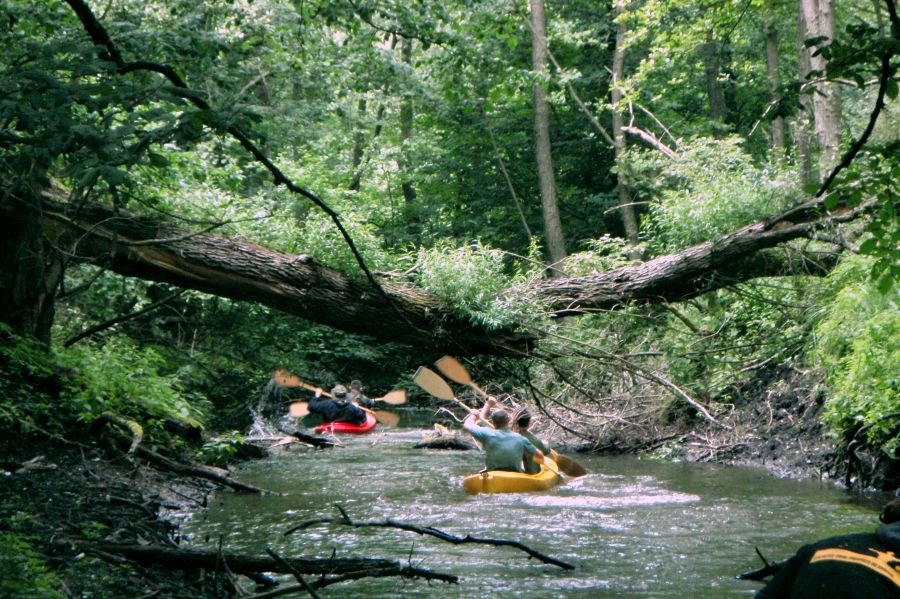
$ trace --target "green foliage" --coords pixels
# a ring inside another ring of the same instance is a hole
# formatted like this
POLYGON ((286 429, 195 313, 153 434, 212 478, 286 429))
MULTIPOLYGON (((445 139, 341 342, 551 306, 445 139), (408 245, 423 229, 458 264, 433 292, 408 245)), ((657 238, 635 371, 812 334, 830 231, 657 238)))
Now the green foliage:
POLYGON ((57 589, 61 588, 60 582, 53 573, 49 571, 40 555, 26 538, 13 532, 0 532, 0 596, 27 599, 54 599, 66 596, 57 589))
MULTIPOLYGON (((499 250, 488 248, 476 242, 461 248, 444 247, 431 250, 420 250, 418 257, 419 268, 416 273, 416 280, 419 285, 441 297, 457 311, 491 328, 499 328, 522 322, 523 317, 535 317, 539 308, 522 296, 516 297, 509 290, 539 274, 543 267, 532 258, 530 268, 526 267, 510 275, 505 263, 507 255, 499 250)), ((532 245, 533 252, 537 252, 537 245, 532 245)))
POLYGON ((585 275, 596 272, 603 272, 631 264, 629 253, 634 250, 641 252, 642 246, 633 249, 624 239, 613 237, 607 234, 597 239, 585 241, 586 251, 570 254, 566 261, 566 273, 573 276, 585 275))
POLYGON ((55 362, 47 353, 45 348, 31 340, 22 338, 14 334, 7 325, 0 323, 0 425, 11 430, 17 430, 22 424, 37 423, 54 428, 52 423, 59 423, 53 416, 58 408, 52 397, 48 395, 42 387, 56 375, 57 368, 55 362))
POLYGON ((59 358, 74 374, 63 396, 78 419, 89 422, 105 411, 112 411, 125 416, 150 416, 149 424, 159 424, 164 418, 172 418, 191 426, 203 426, 205 402, 200 398, 192 398, 190 402, 182 393, 182 385, 177 376, 161 374, 166 365, 159 352, 150 347, 140 347, 126 338, 115 337, 98 347, 88 344, 79 344, 60 354, 59 358))
POLYGON ((829 277, 831 283, 828 308, 816 327, 816 344, 814 356, 825 371, 833 394, 828 403, 827 418, 835 431, 842 435, 861 426, 867 427, 867 439, 874 446, 880 446, 894 457, 900 445, 896 432, 899 421, 894 414, 900 411, 900 380, 897 369, 900 359, 900 294, 895 290, 881 292, 867 276, 873 260, 857 257, 845 260, 829 277))
POLYGON ((639 195, 656 198, 642 224, 643 232, 651 249, 656 253, 669 253, 697 243, 709 240, 742 226, 776 213, 800 198, 798 179, 792 171, 780 163, 759 167, 741 147, 741 139, 733 137, 723 140, 700 138, 685 146, 677 159, 661 159, 659 154, 646 151, 631 152, 629 158, 630 180, 640 181, 639 195))
POLYGON ((232 461, 238 450, 238 444, 243 443, 243 436, 235 430, 228 433, 219 434, 219 435, 204 442, 200 450, 198 458, 205 464, 209 464, 223 467, 232 461))

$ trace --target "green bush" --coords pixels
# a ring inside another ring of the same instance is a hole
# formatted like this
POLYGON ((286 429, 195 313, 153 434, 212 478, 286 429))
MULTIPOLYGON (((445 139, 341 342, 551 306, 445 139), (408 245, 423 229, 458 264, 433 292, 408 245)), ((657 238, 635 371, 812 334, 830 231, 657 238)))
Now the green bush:
POLYGON ((59 360, 74 374, 63 392, 64 399, 68 401, 77 419, 91 421, 106 410, 134 417, 150 416, 150 425, 157 419, 173 418, 189 426, 203 426, 205 402, 202 398, 194 398, 190 401, 183 395, 181 383, 176 375, 163 375, 166 365, 160 354, 151 347, 140 347, 124 337, 112 337, 101 346, 85 343, 79 344, 59 353, 59 360))
POLYGON ((827 404, 826 419, 836 432, 843 435, 859 426, 867 427, 867 439, 874 446, 880 446, 891 455, 895 456, 900 443, 893 431, 900 422, 894 415, 900 411, 900 374, 897 369, 900 359, 900 295, 896 288, 882 293, 870 276, 872 259, 852 257, 843 262, 829 277, 832 298, 825 313, 816 326, 816 342, 814 357, 825 371, 832 395, 827 404))
POLYGON ((12 532, 0 533, 0 597, 14 597, 24 599, 47 599, 60 598, 65 596, 57 590, 60 586, 59 582, 53 574, 47 570, 45 564, 27 540, 20 535, 12 532))
POLYGON ((740 146, 741 138, 733 137, 721 140, 700 138, 685 146, 677 158, 662 160, 648 151, 635 151, 629 155, 629 180, 635 181, 639 197, 652 200, 647 214, 642 221, 642 232, 653 253, 670 253, 694 244, 713 239, 732 230, 779 212, 801 197, 797 175, 781 162, 761 167, 740 146))

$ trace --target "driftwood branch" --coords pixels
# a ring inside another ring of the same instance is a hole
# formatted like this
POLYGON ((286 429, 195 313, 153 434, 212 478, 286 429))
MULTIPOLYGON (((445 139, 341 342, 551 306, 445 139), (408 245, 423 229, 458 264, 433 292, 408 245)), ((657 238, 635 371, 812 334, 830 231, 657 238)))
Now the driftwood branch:
MULTIPOLYGON (((110 428, 115 438, 120 441, 129 442, 131 446, 128 452, 157 466, 181 475, 206 479, 239 491, 260 494, 265 492, 261 489, 238 481, 230 477, 226 471, 197 464, 187 464, 173 460, 137 444, 134 437, 130 438, 118 428, 110 428)), ((126 428, 134 434, 134 430, 125 420, 108 413, 104 413, 92 424, 92 430, 99 431, 106 423, 113 423, 126 428)))
POLYGON ((300 523, 285 531, 285 536, 320 524, 337 524, 360 528, 368 527, 375 528, 394 528, 422 535, 431 536, 456 545, 470 543, 513 547, 544 563, 556 566, 566 570, 573 570, 575 566, 539 552, 518 541, 474 537, 468 534, 464 537, 456 536, 433 527, 425 527, 388 518, 383 521, 353 521, 342 506, 335 504, 336 509, 341 513, 341 517, 312 519, 300 523))
POLYGON ((223 562, 227 563, 230 571, 236 574, 255 574, 261 572, 288 574, 316 575, 326 577, 309 584, 311 588, 319 588, 340 582, 368 577, 387 577, 394 576, 442 581, 455 584, 459 581, 456 576, 405 565, 393 560, 373 558, 291 558, 278 560, 271 557, 181 549, 149 545, 128 545, 94 542, 72 539, 55 539, 54 544, 86 551, 99 552, 121 557, 138 563, 156 565, 178 570, 216 570, 223 562))

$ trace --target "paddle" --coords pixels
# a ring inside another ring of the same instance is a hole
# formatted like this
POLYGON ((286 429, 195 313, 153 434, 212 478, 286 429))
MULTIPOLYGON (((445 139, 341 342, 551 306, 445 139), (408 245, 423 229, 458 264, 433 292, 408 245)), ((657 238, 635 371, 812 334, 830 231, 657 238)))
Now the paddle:
POLYGON ((434 363, 438 370, 448 378, 460 384, 469 386, 483 397, 487 398, 490 396, 472 380, 468 371, 459 361, 450 356, 445 356, 434 363))
MULTIPOLYGON (((400 416, 392 412, 381 410, 371 410, 362 406, 356 406, 364 411, 373 414, 377 421, 387 426, 396 426, 400 420, 400 416)), ((308 402, 294 402, 290 405, 289 412, 292 418, 301 418, 309 414, 308 402)))
MULTIPOLYGON (((484 397, 489 397, 477 384, 475 384, 466 368, 456 359, 450 356, 444 356, 435 363, 436 367, 446 376, 455 382, 469 386, 484 397)), ((578 477, 587 474, 587 470, 575 460, 567 456, 552 451, 553 458, 563 472, 572 477, 578 477)))
MULTIPOLYGON (((295 375, 290 374, 282 369, 277 369, 272 378, 278 384, 285 387, 301 387, 318 393, 319 388, 304 382, 295 375)), ((396 426, 399 422, 400 416, 394 413, 382 410, 374 411, 354 403, 359 409, 374 415, 377 421, 387 426, 396 426)), ((289 411, 291 417, 300 418, 309 415, 308 402, 292 402, 289 411)), ((392 401, 386 401, 395 405, 406 402, 406 392, 401 389, 388 393, 385 397, 391 396, 392 401)), ((321 395, 331 398, 331 394, 323 391, 321 395)))
MULTIPOLYGON (((318 388, 301 380, 300 378, 282 369, 277 369, 272 377, 275 382, 281 386, 286 387, 301 387, 315 392, 318 388)), ((383 396, 378 398, 371 398, 375 401, 381 401, 393 405, 401 405, 407 402, 406 391, 402 390, 392 390, 383 396)), ((328 393, 323 394, 330 397, 328 393)))
MULTIPOLYGON (((469 413, 477 413, 477 411, 471 408, 456 398, 451 388, 447 382, 437 374, 426 367, 419 367, 414 376, 414 382, 431 395, 440 399, 449 401, 453 401, 469 413)), ((545 462, 544 466, 558 476, 562 478, 562 474, 557 470, 545 462)))

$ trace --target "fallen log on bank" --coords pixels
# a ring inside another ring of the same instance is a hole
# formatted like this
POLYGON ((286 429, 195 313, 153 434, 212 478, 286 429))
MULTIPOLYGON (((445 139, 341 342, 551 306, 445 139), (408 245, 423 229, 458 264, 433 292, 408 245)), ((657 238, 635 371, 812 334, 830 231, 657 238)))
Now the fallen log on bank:
POLYGON ((107 425, 116 425, 107 427, 116 442, 129 444, 128 452, 157 466, 181 475, 206 479, 239 491, 261 494, 265 492, 263 489, 235 480, 224 470, 198 464, 190 464, 176 461, 139 445, 140 440, 134 432, 134 424, 114 414, 106 412, 95 420, 91 428, 94 433, 98 432, 107 425), (133 433, 132 438, 122 432, 119 427, 133 433))
POLYGON ((347 580, 369 577, 389 577, 418 578, 455 584, 459 581, 457 576, 402 564, 398 561, 376 558, 287 558, 277 559, 267 556, 259 556, 219 552, 179 549, 169 547, 148 545, 129 545, 93 542, 75 539, 57 539, 52 542, 58 546, 105 555, 117 556, 144 565, 155 565, 177 570, 207 570, 212 571, 227 570, 235 574, 252 575, 267 572, 282 574, 292 574, 298 572, 304 575, 322 576, 326 578, 311 582, 310 587, 319 588, 347 580))

